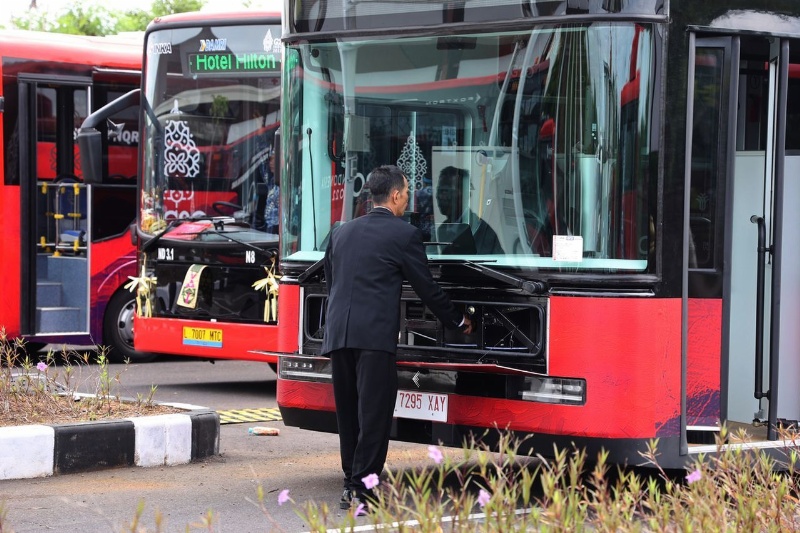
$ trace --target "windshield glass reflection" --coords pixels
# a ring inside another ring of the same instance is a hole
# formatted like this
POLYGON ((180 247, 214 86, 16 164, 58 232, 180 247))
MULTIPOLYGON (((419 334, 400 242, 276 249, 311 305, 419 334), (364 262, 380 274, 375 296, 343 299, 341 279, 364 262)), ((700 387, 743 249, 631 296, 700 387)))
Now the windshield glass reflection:
POLYGON ((149 34, 144 100, 145 116, 141 229, 151 235, 168 228, 167 238, 221 241, 219 233, 236 233, 235 239, 250 241, 278 241, 280 178, 275 168, 276 138, 280 123, 280 26, 230 26, 157 31, 149 34), (169 224, 178 218, 185 223, 169 224))
POLYGON ((381 164, 397 164, 409 178, 411 192, 406 220, 422 229, 431 259, 466 259, 510 267, 566 270, 647 271, 654 212, 651 174, 651 145, 654 36, 650 28, 637 24, 597 24, 532 31, 364 42, 316 43, 288 50, 285 81, 292 103, 289 129, 295 134, 286 146, 285 219, 288 224, 282 250, 284 257, 305 260, 320 259, 330 228, 366 213, 372 206, 364 183, 370 170, 381 164))

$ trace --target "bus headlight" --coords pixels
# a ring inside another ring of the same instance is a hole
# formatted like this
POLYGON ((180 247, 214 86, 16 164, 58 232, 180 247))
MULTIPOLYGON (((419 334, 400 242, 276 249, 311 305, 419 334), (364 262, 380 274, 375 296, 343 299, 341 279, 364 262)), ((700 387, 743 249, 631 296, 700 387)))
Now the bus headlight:
POLYGON ((526 377, 523 389, 520 394, 523 400, 534 401, 544 403, 572 405, 584 405, 586 401, 586 380, 577 378, 545 377, 526 377))
POLYGON ((329 383, 332 382, 332 375, 331 360, 328 358, 304 356, 283 356, 280 358, 279 373, 279 378, 286 380, 305 381, 329 383))

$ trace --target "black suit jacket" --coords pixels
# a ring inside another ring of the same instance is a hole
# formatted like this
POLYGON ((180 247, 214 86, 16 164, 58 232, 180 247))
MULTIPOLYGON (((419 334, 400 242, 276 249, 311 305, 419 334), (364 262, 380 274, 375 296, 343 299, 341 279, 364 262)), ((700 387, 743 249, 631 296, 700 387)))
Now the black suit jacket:
POLYGON ((487 254, 504 255, 504 252, 500 244, 499 239, 495 231, 482 219, 475 213, 471 209, 468 213, 469 219, 465 220, 464 216, 454 221, 447 217, 443 222, 448 223, 454 222, 468 224, 473 232, 476 250, 475 253, 480 254, 487 254))
POLYGON ((327 306, 322 354, 343 348, 378 350, 396 353, 400 320, 400 300, 403 280, 407 279, 420 298, 448 328, 457 328, 463 317, 432 277, 428 264, 421 231, 384 209, 376 208, 368 214, 350 221, 333 230, 326 250, 324 264, 326 281, 329 295, 327 306))

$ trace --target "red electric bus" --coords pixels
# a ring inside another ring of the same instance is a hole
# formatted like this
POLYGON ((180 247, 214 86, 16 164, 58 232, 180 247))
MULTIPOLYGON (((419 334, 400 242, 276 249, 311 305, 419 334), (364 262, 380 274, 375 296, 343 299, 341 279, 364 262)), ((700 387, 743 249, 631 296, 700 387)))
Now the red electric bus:
POLYGON ((255 349, 275 345, 278 334, 277 303, 277 264, 279 213, 279 178, 275 164, 280 115, 282 45, 280 14, 250 12, 228 13, 180 13, 156 19, 146 28, 141 91, 132 92, 90 118, 80 136, 95 147, 101 136, 94 130, 114 109, 134 107, 142 113, 139 201, 136 231, 140 266, 135 288, 139 305, 134 321, 136 350, 215 359, 250 359, 276 364, 277 355, 256 353, 255 349))
POLYGON ((102 142, 97 155, 100 172, 94 182, 85 181, 75 135, 85 116, 139 85, 141 68, 141 35, 93 37, 26 31, 1 31, 0 36, 2 159, 0 193, 5 222, 2 230, 0 276, 4 280, 0 302, 0 322, 9 338, 24 337, 31 352, 49 343, 108 346, 111 361, 152 359, 152 354, 134 351, 132 333, 132 295, 124 286, 136 272, 136 254, 128 228, 135 218, 136 157, 138 145, 138 115, 124 112, 110 116, 115 128, 102 127, 102 142))
POLYGON ((471 434, 491 442, 499 427, 530 437, 524 444, 547 456, 555 445, 585 447, 591 456, 604 447, 618 463, 640 463, 650 441, 658 438, 659 459, 665 468, 679 468, 699 452, 712 452, 721 423, 748 431, 754 445, 775 451, 786 446, 778 431, 800 419, 800 400, 792 383, 800 370, 800 254, 783 229, 800 226, 800 211, 788 207, 800 201, 800 134, 786 126, 800 116, 800 81, 790 75, 800 60, 800 5, 791 1, 710 0, 700 4, 686 0, 531 0, 397 2, 378 0, 347 3, 319 0, 312 3, 287 2, 285 34, 280 317, 297 314, 297 330, 280 332, 297 343, 280 362, 277 398, 286 425, 324 431, 336 431, 329 359, 319 356, 325 321, 326 286, 321 261, 330 229, 364 213, 370 203, 363 179, 374 166, 390 163, 404 169, 413 190, 406 218, 428 233, 430 268, 452 299, 473 315, 473 334, 446 331, 409 287, 402 295, 398 358, 400 387, 392 436, 398 440, 459 446, 471 434), (440 190, 439 175, 450 166, 462 170, 455 207, 440 190), (486 246, 487 226, 502 248, 486 246))

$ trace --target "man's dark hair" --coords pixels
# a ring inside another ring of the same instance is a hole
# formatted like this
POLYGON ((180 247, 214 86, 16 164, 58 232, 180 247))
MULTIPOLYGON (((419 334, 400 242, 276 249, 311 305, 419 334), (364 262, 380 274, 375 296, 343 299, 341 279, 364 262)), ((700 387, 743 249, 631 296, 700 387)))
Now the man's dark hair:
POLYGON ((396 165, 383 165, 372 170, 369 175, 365 187, 370 190, 373 203, 379 205, 385 204, 388 200, 392 192, 396 190, 400 191, 406 186, 404 174, 396 165))
POLYGON ((468 178, 469 174, 468 170, 451 166, 447 166, 441 170, 439 175, 440 179, 443 178, 459 178, 458 182, 460 185, 461 179, 468 178))

